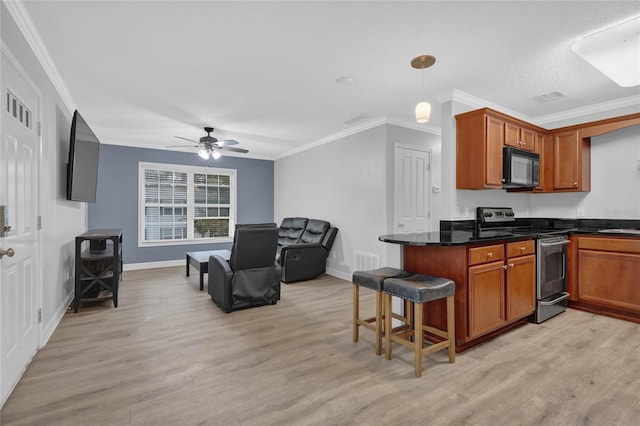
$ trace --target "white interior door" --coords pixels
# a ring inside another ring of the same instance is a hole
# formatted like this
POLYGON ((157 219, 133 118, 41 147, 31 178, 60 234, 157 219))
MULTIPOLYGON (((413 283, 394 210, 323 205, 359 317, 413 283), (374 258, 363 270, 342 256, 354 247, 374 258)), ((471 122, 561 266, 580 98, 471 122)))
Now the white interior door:
POLYGON ((0 153, 0 205, 5 207, 5 223, 0 225, 0 250, 13 252, 12 256, 5 254, 0 260, 0 370, 1 406, 20 378, 38 348, 39 334, 37 311, 39 305, 37 249, 38 169, 38 124, 39 98, 37 92, 20 74, 2 51, 2 99, 0 153), (4 226, 10 226, 8 233, 4 226))
POLYGON ((429 190, 430 186, 430 152, 413 147, 396 144, 395 155, 395 214, 394 233, 423 232, 429 230, 430 210, 429 190))

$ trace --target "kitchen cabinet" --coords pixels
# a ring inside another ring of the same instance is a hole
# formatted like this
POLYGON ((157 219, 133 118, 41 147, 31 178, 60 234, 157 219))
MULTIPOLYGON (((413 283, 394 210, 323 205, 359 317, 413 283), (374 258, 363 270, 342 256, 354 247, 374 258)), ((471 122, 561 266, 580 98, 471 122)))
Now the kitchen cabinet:
POLYGON ((571 300, 568 306, 597 313, 633 321, 640 322, 640 270, 640 239, 632 238, 601 236, 577 236, 577 300, 571 300))
POLYGON ((553 191, 581 191, 586 192, 590 191, 590 138, 581 138, 578 129, 572 129, 553 133, 553 191))
POLYGON ((535 143, 536 131, 511 123, 507 122, 505 125, 505 144, 522 150, 533 151, 535 150, 535 143))
POLYGON ((458 189, 497 189, 502 188, 502 149, 504 145, 504 121, 498 118, 481 112, 457 117, 457 153, 456 184, 458 189))
POLYGON ((456 189, 502 189, 502 148, 508 145, 540 154, 540 184, 532 191, 537 193, 554 192, 590 192, 590 138, 622 128, 640 124, 640 113, 606 119, 555 129, 550 131, 488 108, 483 108, 454 116, 456 120, 456 189))
MULTIPOLYGON (((514 327, 527 322, 527 317, 535 312, 535 290, 536 264, 534 239, 513 242, 471 246, 404 246, 404 269, 409 271, 447 277, 455 281, 456 285, 455 301, 456 317, 456 351, 464 350, 514 327)), ((427 303, 424 309, 424 324, 440 327, 446 324, 446 309, 442 300, 427 303)))
POLYGON ((457 129, 456 138, 456 189, 502 189, 503 164, 502 155, 504 146, 513 146, 523 150, 536 151, 536 135, 545 133, 545 129, 539 128, 488 108, 484 108, 456 116, 457 129))

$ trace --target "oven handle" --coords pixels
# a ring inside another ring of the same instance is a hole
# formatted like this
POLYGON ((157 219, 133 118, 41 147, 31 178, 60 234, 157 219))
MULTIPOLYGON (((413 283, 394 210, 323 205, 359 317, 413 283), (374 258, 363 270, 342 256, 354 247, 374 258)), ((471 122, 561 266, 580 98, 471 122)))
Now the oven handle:
POLYGON ((569 240, 565 240, 561 241, 552 243, 548 243, 540 242, 540 245, 545 247, 561 245, 565 245, 569 244, 569 240))
POLYGON ((555 299, 551 301, 541 301, 540 304, 544 306, 546 306, 553 305, 557 303, 565 300, 568 299, 568 298, 570 294, 567 292, 562 292, 562 295, 555 299))

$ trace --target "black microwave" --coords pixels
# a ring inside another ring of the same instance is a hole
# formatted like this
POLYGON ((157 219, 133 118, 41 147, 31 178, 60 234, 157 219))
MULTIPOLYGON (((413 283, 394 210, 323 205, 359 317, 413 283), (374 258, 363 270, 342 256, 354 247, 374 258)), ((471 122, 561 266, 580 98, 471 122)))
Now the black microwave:
POLYGON ((522 150, 512 147, 503 147, 503 188, 532 188, 539 185, 539 171, 540 165, 539 158, 539 154, 522 150))

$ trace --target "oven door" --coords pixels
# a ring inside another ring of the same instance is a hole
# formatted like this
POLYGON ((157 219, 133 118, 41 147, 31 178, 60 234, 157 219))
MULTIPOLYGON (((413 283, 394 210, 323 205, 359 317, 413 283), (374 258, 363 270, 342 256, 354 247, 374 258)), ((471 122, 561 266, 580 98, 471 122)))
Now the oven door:
POLYGON ((566 291, 566 269, 567 247, 570 241, 563 237, 556 237, 552 238, 543 238, 538 240, 537 271, 537 278, 538 282, 537 289, 537 300, 545 299, 553 295, 566 291))

